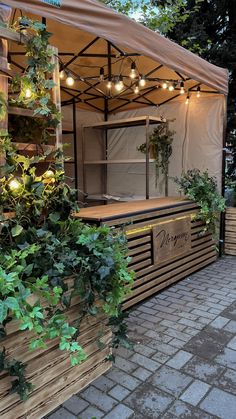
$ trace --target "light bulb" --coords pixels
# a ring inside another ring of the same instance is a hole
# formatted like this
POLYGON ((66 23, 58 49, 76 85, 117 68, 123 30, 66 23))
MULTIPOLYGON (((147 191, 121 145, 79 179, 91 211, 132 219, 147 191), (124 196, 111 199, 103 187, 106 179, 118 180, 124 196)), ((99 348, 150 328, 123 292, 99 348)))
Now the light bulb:
POLYGON ((32 92, 30 88, 27 88, 25 91, 25 96, 26 98, 30 98, 32 96, 32 92))
POLYGON ((143 75, 142 75, 139 81, 139 85, 142 87, 144 87, 146 84, 145 76, 143 75))
POLYGON ((137 94, 139 93, 139 87, 137 84, 134 88, 134 93, 137 94))
POLYGON ((66 75, 64 70, 61 70, 59 74, 60 79, 63 80, 64 79, 66 75))
POLYGON ((163 89, 167 89, 168 85, 167 82, 163 82, 162 87, 163 89))
POLYGON ((43 177, 47 178, 51 178, 54 177, 54 172, 51 170, 47 170, 43 175, 43 177))
POLYGON ((180 94, 184 94, 185 92, 184 86, 184 82, 182 81, 180 84, 180 94))
POLYGON ((10 190, 14 191, 20 188, 21 186, 20 182, 16 179, 12 179, 9 183, 9 186, 10 190))
POLYGON ((112 88, 112 81, 110 80, 108 80, 107 84, 107 88, 110 89, 112 88))
POLYGON ((189 103, 189 98, 190 100, 189 93, 186 98, 185 104, 188 105, 189 103))
POLYGON ((197 97, 198 99, 201 95, 200 90, 200 86, 198 86, 197 89, 197 97))
POLYGON ((137 75, 136 68, 136 66, 135 62, 132 62, 131 66, 130 77, 131 79, 135 79, 137 75))
POLYGON ((104 69, 102 66, 100 69, 100 78, 99 76, 101 82, 102 81, 104 80, 104 69))
POLYGON ((168 88, 169 91, 173 91, 174 89, 174 85, 172 84, 170 84, 168 88))
POLYGON ((74 78, 72 76, 68 76, 66 79, 66 84, 69 86, 73 86, 75 81, 74 82, 74 78))
POLYGON ((124 87, 124 85, 122 76, 120 76, 117 80, 115 84, 115 88, 119 93, 124 87))

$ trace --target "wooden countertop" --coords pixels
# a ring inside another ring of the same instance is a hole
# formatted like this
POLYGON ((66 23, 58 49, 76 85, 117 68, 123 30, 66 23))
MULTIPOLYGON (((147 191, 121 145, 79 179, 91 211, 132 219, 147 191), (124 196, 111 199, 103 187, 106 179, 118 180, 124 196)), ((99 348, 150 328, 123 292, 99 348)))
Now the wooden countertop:
POLYGON ((140 201, 125 202, 114 204, 96 206, 84 208, 81 209, 80 212, 73 214, 74 217, 89 221, 101 221, 110 220, 123 217, 131 216, 144 213, 147 213, 154 210, 163 209, 172 207, 176 207, 182 205, 187 205, 191 202, 185 198, 171 197, 166 198, 158 198, 140 201))

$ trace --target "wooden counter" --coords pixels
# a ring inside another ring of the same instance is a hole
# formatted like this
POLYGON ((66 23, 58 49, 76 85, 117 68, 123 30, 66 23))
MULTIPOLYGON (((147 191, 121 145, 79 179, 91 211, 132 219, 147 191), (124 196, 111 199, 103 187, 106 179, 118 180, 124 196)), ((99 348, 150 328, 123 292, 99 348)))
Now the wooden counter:
POLYGON ((91 224, 112 226, 117 229, 122 227, 127 235, 129 252, 132 259, 129 266, 136 274, 132 292, 124 302, 124 308, 127 308, 154 294, 160 290, 198 270, 216 260, 217 255, 214 241, 209 233, 202 235, 203 225, 202 221, 194 221, 198 208, 196 204, 188 200, 174 197, 145 200, 84 208, 74 216, 91 224))

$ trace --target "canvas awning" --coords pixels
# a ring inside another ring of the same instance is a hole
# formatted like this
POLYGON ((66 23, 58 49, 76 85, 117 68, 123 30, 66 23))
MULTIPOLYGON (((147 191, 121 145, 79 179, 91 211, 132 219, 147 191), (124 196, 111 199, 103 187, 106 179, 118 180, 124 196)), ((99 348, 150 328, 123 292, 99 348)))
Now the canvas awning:
MULTIPOLYGON (((72 63, 67 68, 76 73, 81 77, 90 76, 92 80, 85 84, 81 79, 77 81, 74 90, 78 92, 77 97, 82 108, 88 105, 95 109, 104 111, 104 100, 107 96, 106 89, 102 82, 98 84, 99 67, 107 67, 107 55, 108 45, 106 41, 110 41, 112 56, 112 68, 113 74, 127 74, 127 79, 132 60, 136 61, 140 74, 149 74, 152 79, 156 78, 180 81, 184 80, 187 90, 196 91, 196 86, 201 85, 201 89, 210 92, 214 92, 226 95, 228 90, 228 71, 206 61, 159 34, 154 32, 123 15, 119 14, 95 0, 62 0, 60 7, 53 6, 49 0, 32 0, 16 1, 8 0, 4 3, 25 13, 47 18, 47 28, 53 33, 52 44, 59 48, 61 60, 65 64, 73 58, 72 63), (89 46, 83 53, 84 47, 89 46), (123 56, 123 61, 118 59, 123 56), (99 53, 99 57, 94 56, 99 53), (123 54, 119 54, 120 50, 123 54)), ((132 89, 127 88, 124 92, 109 97, 109 112, 134 108, 146 105, 159 105, 179 95, 178 89, 172 92, 156 89, 157 85, 156 81, 149 80, 141 97, 136 98, 132 89)), ((68 89, 62 84, 63 92, 62 101, 68 101, 76 95, 74 91, 68 89)))

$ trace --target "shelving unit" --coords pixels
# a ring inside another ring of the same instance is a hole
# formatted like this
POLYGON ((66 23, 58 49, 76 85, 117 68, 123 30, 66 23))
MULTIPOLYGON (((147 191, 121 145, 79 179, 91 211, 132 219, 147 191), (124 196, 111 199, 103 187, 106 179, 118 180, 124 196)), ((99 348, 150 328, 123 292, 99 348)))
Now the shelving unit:
MULTIPOLYGON (((6 99, 8 99, 8 79, 16 75, 17 72, 8 68, 8 63, 7 58, 8 48, 7 41, 12 41, 21 44, 25 44, 27 40, 27 37, 12 30, 7 28, 1 27, 0 30, 0 41, 2 45, 0 57, 0 89, 3 93, 6 99)), ((45 152, 53 153, 62 143, 62 126, 60 123, 56 129, 50 129, 51 133, 51 136, 55 138, 54 144, 50 144, 30 143, 18 141, 15 142, 13 137, 13 142, 16 148, 19 153, 29 152, 35 154, 41 154, 45 152)), ((52 46, 53 52, 52 61, 55 66, 52 76, 53 81, 57 84, 52 88, 52 99, 58 110, 61 111, 61 105, 59 75, 59 67, 57 58, 58 54, 58 49, 52 46)), ((34 114, 34 110, 15 106, 8 106, 6 118, 0 124, 1 129, 7 130, 8 126, 8 116, 10 115, 27 117, 32 118, 44 118, 40 115, 34 114)), ((53 161, 49 154, 45 162, 53 162, 53 161)), ((1 164, 4 164, 4 156, 0 156, 1 164)))
POLYGON ((95 125, 84 125, 82 131, 82 154, 83 176, 83 191, 87 194, 86 166, 93 165, 102 165, 103 169, 104 183, 104 193, 100 196, 100 200, 107 201, 104 197, 107 193, 107 164, 133 164, 142 163, 146 165, 145 177, 146 179, 146 192, 145 190, 146 199, 150 199, 149 186, 149 175, 150 169, 149 165, 156 160, 150 159, 149 152, 149 129, 150 125, 155 125, 160 124, 166 122, 164 118, 149 116, 141 116, 127 119, 123 119, 112 121, 107 121, 99 123, 95 125), (107 134, 108 130, 133 127, 138 127, 142 126, 146 127, 146 159, 133 159, 111 160, 108 159, 108 141, 107 134), (103 150, 103 154, 104 158, 100 160, 85 160, 86 153, 85 146, 86 148, 85 133, 86 129, 99 129, 105 131, 105 138, 103 150))

